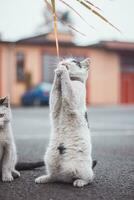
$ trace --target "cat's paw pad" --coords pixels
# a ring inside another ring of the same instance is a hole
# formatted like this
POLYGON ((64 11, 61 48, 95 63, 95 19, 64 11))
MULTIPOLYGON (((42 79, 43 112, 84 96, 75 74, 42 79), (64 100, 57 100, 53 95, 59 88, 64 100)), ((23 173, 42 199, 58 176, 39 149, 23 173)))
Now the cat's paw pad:
POLYGON ((13 176, 10 174, 4 174, 2 177, 2 181, 5 182, 10 182, 14 180, 13 176))
POLYGON ((74 187, 83 187, 83 186, 88 184, 88 182, 84 180, 80 179, 78 179, 74 181, 73 184, 74 187))

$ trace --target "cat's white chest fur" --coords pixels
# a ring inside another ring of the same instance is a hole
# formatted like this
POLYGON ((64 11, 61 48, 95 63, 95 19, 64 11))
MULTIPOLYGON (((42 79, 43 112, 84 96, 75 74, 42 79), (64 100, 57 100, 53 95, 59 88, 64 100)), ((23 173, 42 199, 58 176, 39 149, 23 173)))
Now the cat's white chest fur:
POLYGON ((86 185, 93 180, 92 162, 91 153, 91 143, 90 132, 85 115, 86 113, 86 103, 85 101, 86 97, 86 93, 85 82, 88 74, 89 60, 86 60, 80 63, 74 62, 70 60, 65 60, 59 64, 55 72, 55 76, 52 90, 50 98, 50 110, 52 131, 49 146, 45 155, 45 162, 47 171, 47 175, 42 176, 36 179, 36 183, 42 183, 53 182, 57 181, 73 183, 74 186, 82 187, 82 186, 86 185))

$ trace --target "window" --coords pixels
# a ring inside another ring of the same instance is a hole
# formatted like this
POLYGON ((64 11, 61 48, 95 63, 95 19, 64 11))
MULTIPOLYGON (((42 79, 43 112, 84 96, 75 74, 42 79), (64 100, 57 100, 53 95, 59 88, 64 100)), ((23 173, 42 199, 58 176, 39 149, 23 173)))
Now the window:
POLYGON ((51 55, 44 55, 43 58, 43 81, 50 83, 54 82, 53 81, 54 75, 54 71, 57 65, 58 61, 57 56, 51 55))
POLYGON ((16 55, 16 69, 17 77, 17 81, 24 81, 25 77, 24 69, 25 61, 24 57, 24 53, 20 52, 19 51, 16 55))

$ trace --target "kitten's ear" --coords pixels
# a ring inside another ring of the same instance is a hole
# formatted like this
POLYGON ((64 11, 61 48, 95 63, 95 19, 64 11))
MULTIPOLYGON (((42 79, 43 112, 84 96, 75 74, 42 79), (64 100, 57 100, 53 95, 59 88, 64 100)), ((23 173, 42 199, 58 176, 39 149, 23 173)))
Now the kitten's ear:
POLYGON ((90 58, 86 58, 85 60, 81 61, 81 63, 82 67, 86 68, 88 70, 90 66, 91 60, 90 58))
POLYGON ((0 98, 0 105, 5 105, 3 106, 9 107, 10 105, 10 103, 9 96, 5 96, 7 97, 0 98))

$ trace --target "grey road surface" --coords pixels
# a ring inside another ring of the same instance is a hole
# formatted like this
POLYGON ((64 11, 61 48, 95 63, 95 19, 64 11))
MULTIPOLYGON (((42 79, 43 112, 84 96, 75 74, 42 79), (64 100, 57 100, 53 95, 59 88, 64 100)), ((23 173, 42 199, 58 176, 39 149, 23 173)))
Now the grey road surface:
MULTIPOLYGON (((11 183, 2 183, 0 180, 0 200, 134 200, 134 106, 122 107, 91 107, 88 112, 89 124, 92 132, 93 154, 93 158, 97 159, 98 163, 95 169, 95 179, 93 183, 83 188, 74 188, 71 184, 53 183, 55 184, 37 185, 34 183, 34 179, 45 172, 45 167, 30 171, 23 171, 20 178, 11 183)), ((19 108, 13 109, 13 128, 18 151, 18 155, 19 161, 33 161, 42 160, 46 148, 49 140, 50 132, 49 110, 46 106, 41 108, 19 108)))

